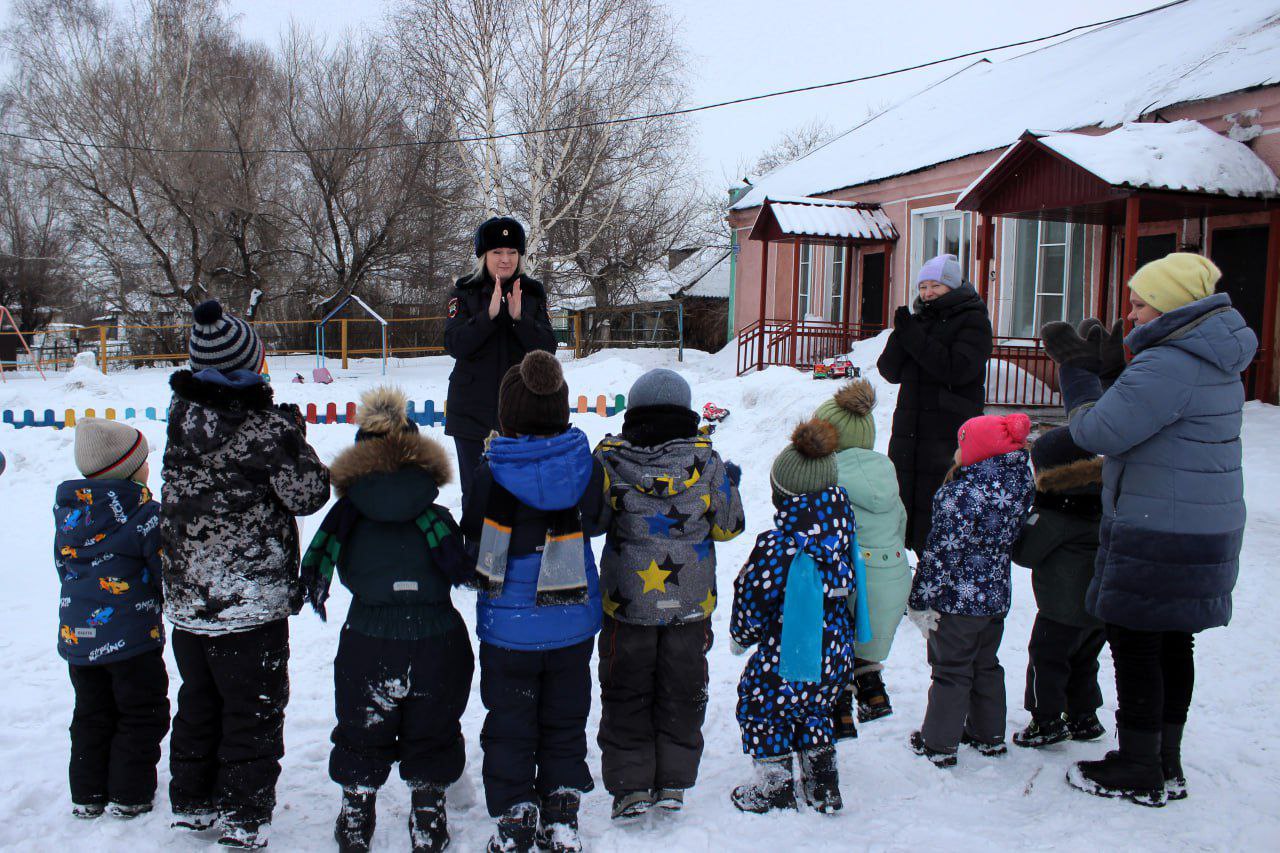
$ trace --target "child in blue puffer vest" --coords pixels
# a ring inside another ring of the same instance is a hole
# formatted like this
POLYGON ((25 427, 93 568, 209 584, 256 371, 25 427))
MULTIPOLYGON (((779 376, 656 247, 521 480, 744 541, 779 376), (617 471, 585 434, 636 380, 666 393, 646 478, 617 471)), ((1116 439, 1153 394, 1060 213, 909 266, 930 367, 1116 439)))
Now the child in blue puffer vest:
POLYGON ((584 434, 569 423, 568 391, 560 365, 553 355, 535 350, 507 372, 499 387, 498 414, 502 435, 492 435, 469 492, 461 526, 470 543, 477 544, 477 633, 480 641, 481 697, 488 712, 481 734, 485 795, 490 816, 497 819, 497 831, 488 848, 494 851, 530 851, 537 845, 554 850, 581 850, 577 817, 581 794, 594 787, 586 762, 586 725, 591 703, 590 668, 594 638, 601 626, 602 606, 597 571, 588 538, 599 534, 603 504, 603 475, 584 434))
POLYGON ((169 728, 168 677, 162 657, 164 642, 160 564, 159 506, 145 485, 149 473, 147 441, 140 431, 123 423, 86 417, 78 423, 75 435, 75 461, 83 477, 59 484, 55 505, 55 563, 61 582, 58 652, 67 660, 75 694, 69 774, 74 816, 96 818, 109 808, 115 817, 132 818, 151 810, 156 787, 160 745, 169 728))
POLYGON ((932 527, 911 590, 908 615, 926 637, 932 679, 923 726, 909 737, 911 749, 941 767, 955 766, 958 744, 963 743, 990 757, 1007 753, 1004 738, 1006 711, 1004 672, 997 655, 1011 598, 1010 557, 1035 493, 1026 445, 1031 421, 1022 413, 1007 416, 981 416, 965 422, 958 431, 957 462, 934 497, 932 527))
POLYGON ((833 734, 833 714, 836 702, 852 678, 855 641, 870 640, 865 597, 865 573, 856 546, 854 511, 844 490, 837 486, 837 430, 827 421, 815 420, 798 425, 790 443, 774 461, 770 474, 775 528, 759 535, 751 555, 735 581, 730 633, 736 648, 756 647, 739 681, 737 713, 744 751, 753 758, 754 779, 732 791, 732 801, 739 810, 755 813, 797 808, 792 755, 799 759, 803 796, 813 809, 829 814, 842 808, 833 734))

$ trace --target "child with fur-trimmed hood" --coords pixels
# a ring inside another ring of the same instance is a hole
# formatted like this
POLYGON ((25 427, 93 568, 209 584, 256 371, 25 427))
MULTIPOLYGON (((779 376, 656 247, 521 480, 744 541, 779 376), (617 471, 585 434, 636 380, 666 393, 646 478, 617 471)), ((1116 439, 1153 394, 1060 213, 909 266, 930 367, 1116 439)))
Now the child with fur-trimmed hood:
POLYGON ((856 691, 857 722, 866 722, 887 716, 893 712, 881 674, 907 603, 912 577, 904 542, 908 517, 901 499, 894 462, 875 450, 876 430, 872 412, 877 402, 874 385, 862 379, 848 383, 815 410, 814 417, 834 425, 839 437, 839 450, 836 456, 839 485, 844 488, 853 507, 858 527, 858 545, 867 570, 867 596, 872 640, 856 644, 853 683, 837 703, 835 726, 837 739, 857 737, 853 709, 856 691))
POLYGON ((386 782, 393 762, 412 791, 411 834, 414 851, 441 850, 448 842, 444 789, 462 775, 466 754, 460 720, 468 701, 474 665, 468 629, 450 599, 450 587, 470 580, 471 567, 458 529, 446 508, 436 504, 440 487, 452 480, 451 466, 444 450, 407 418, 405 394, 388 386, 366 392, 357 413, 356 444, 340 453, 331 467, 331 479, 339 499, 324 520, 303 560, 303 582, 313 606, 323 616, 333 572, 352 594, 334 665, 336 724, 329 767, 331 778, 343 787, 343 803, 334 833, 341 850, 367 850, 374 831, 376 791, 386 782))

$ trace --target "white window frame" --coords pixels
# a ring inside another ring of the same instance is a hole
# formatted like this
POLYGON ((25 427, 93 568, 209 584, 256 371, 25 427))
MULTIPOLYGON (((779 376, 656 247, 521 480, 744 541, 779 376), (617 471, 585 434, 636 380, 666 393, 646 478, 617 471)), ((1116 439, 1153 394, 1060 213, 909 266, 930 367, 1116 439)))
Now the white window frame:
POLYGON ((920 269, 925 261, 941 253, 941 249, 945 244, 945 224, 947 219, 960 219, 960 244, 958 256, 962 274, 967 280, 970 260, 973 247, 973 215, 967 211, 957 211, 952 204, 919 208, 911 211, 911 267, 909 300, 914 298, 915 283, 920 269), (932 247, 925 247, 926 220, 938 219, 938 242, 932 247))
POLYGON ((1070 316, 1070 306, 1072 279, 1074 271, 1071 247, 1073 238, 1079 228, 1079 237, 1082 241, 1083 267, 1078 297, 1081 303, 1081 316, 1089 316, 1090 276, 1093 249, 1087 224, 1065 222, 1064 242, 1043 243, 1045 221, 1007 218, 1003 221, 1001 300, 1003 304, 1001 325, 1006 335, 1028 339, 1037 338, 1043 325, 1051 320, 1060 320, 1070 316), (1021 296, 1017 281, 1012 279, 1017 269, 1018 250, 1023 228, 1036 227, 1035 270, 1035 283, 1030 296, 1032 300, 1032 328, 1029 334, 1015 334, 1013 327, 1017 312, 1018 301, 1021 296), (1043 250, 1047 246, 1062 246, 1064 258, 1062 290, 1058 292, 1045 290, 1042 281, 1043 250), (1041 296, 1061 296, 1062 313, 1058 317, 1048 318, 1041 317, 1041 296))
POLYGON ((826 320, 836 323, 843 322, 844 299, 848 296, 844 292, 845 286, 846 266, 849 261, 848 246, 842 245, 826 246, 826 259, 825 268, 828 285, 826 320))
POLYGON ((802 241, 799 245, 800 255, 798 265, 797 305, 795 315, 799 321, 804 321, 807 317, 809 308, 812 279, 812 259, 813 249, 812 244, 802 241))

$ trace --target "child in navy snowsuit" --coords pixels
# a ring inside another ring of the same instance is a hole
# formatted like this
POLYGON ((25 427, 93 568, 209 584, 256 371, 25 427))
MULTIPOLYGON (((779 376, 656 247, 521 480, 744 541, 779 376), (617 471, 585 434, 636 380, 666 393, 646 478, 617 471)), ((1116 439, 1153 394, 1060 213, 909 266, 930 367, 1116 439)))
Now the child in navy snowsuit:
POLYGON ((579 850, 578 811, 581 794, 594 787, 586 761, 586 725, 591 703, 591 657, 602 616, 601 594, 589 537, 598 534, 603 501, 603 474, 582 432, 569 424, 568 392, 559 363, 548 353, 535 350, 507 372, 499 388, 498 415, 503 435, 492 435, 469 492, 461 526, 469 541, 477 544, 477 633, 480 640, 481 697, 488 712, 481 733, 484 787, 489 814, 498 820, 490 851, 530 851, 536 844, 550 850, 579 850))
POLYGON ((849 608, 850 597, 857 594, 854 514, 845 492, 836 485, 838 436, 832 424, 815 420, 797 426, 790 445, 774 461, 770 476, 775 514, 775 529, 759 534, 754 550, 735 581, 730 629, 732 641, 742 648, 757 646, 739 681, 737 715, 742 732, 743 750, 754 759, 755 780, 732 791, 732 801, 740 810, 757 813, 796 808, 792 755, 799 757, 803 793, 810 806, 825 813, 841 809, 832 724, 834 705, 853 676, 856 609, 865 614, 865 596, 861 608, 849 608))
POLYGON ((1024 413, 1005 416, 981 416, 965 422, 959 430, 956 464, 934 498, 932 528, 912 585, 908 615, 926 637, 932 680, 924 723, 910 738, 911 749, 941 767, 955 766, 958 743, 965 743, 987 756, 1006 753, 1004 738, 1006 704, 1004 674, 997 655, 1011 598, 1010 555, 1032 500, 1034 488, 1026 445, 1031 423, 1024 413))
POLYGON ((67 662, 76 700, 71 727, 70 785, 75 817, 99 817, 109 805, 112 815, 128 819, 151 810, 156 787, 160 745, 169 727, 168 678, 162 655, 164 640, 160 570, 159 506, 146 487, 148 444, 141 432, 123 423, 86 417, 78 423, 75 436, 75 461, 84 478, 61 483, 56 492, 54 560, 61 582, 58 651, 67 662))
POLYGON ((333 572, 352 594, 334 665, 336 724, 329 764, 330 777, 342 786, 343 802, 334 832, 341 851, 367 851, 375 829, 376 796, 395 762, 412 795, 410 834, 414 851, 441 851, 449 842, 444 790, 463 774, 466 746, 459 721, 468 703, 474 663, 468 629, 450 600, 450 587, 470 581, 473 567, 449 512, 434 502, 452 474, 446 452, 407 418, 405 394, 393 388, 376 388, 364 394, 357 416, 356 444, 340 453, 331 466, 331 481, 339 499, 327 515, 302 561, 302 578, 312 604, 322 614, 333 572))

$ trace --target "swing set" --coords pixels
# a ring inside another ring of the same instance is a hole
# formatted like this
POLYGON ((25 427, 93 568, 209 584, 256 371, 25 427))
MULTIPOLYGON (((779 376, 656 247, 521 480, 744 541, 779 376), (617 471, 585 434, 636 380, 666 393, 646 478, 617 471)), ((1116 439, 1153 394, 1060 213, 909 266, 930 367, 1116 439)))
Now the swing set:
MULTIPOLYGON (((0 335, 15 335, 30 358, 32 364, 40 374, 42 380, 47 378, 44 373, 39 361, 36 357, 7 307, 0 305, 0 335), (5 329, 5 322, 13 328, 10 332, 5 329)), ((7 383, 7 379, 4 375, 6 364, 11 364, 16 373, 18 366, 15 347, 15 358, 11 363, 0 359, 0 381, 7 383)))

